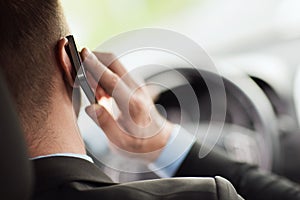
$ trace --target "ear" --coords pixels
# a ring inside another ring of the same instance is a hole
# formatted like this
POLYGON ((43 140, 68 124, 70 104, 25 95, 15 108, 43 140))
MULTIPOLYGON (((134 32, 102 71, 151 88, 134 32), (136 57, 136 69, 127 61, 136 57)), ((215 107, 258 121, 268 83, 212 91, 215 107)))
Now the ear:
POLYGON ((65 74, 63 74, 65 78, 66 84, 69 84, 69 86, 74 87, 75 87, 74 83, 74 79, 72 74, 76 72, 73 71, 73 68, 70 59, 68 55, 65 47, 68 43, 68 41, 66 38, 62 38, 58 41, 57 46, 58 56, 59 66, 60 68, 61 66, 61 71, 65 74))

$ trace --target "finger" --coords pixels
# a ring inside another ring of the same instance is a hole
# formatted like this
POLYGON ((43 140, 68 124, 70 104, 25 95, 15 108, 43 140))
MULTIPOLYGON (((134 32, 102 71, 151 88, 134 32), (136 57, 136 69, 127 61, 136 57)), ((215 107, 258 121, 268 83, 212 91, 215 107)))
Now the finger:
POLYGON ((86 74, 89 84, 90 85, 92 89, 95 94, 96 98, 98 101, 103 97, 109 97, 109 96, 104 90, 101 86, 99 86, 95 79, 93 77, 89 72, 86 72, 86 74))
POLYGON ((110 53, 102 52, 93 51, 93 52, 98 59, 106 66, 107 66, 114 72, 120 76, 120 77, 126 74, 127 72, 127 71, 123 65, 120 62, 114 55, 110 53))
POLYGON ((98 84, 104 89, 106 93, 107 93, 115 99, 120 109, 125 111, 128 103, 126 102, 129 102, 130 90, 124 82, 120 79, 118 75, 113 72, 101 63, 94 54, 89 52, 87 49, 83 49, 82 54, 82 55, 86 69, 92 75, 95 80, 99 80, 98 84))
POLYGON ((107 110, 104 107, 97 104, 96 104, 89 106, 86 108, 86 112, 99 127, 101 127, 104 132, 109 140, 116 145, 120 147, 121 147, 122 143, 121 142, 121 138, 125 137, 129 137, 127 135, 123 133, 122 129, 119 127, 117 123, 107 110))
POLYGON ((135 88, 139 85, 134 80, 121 62, 111 53, 102 52, 98 52, 94 51, 95 56, 106 66, 112 71, 118 75, 130 88, 135 88))
POLYGON ((103 65, 88 49, 84 48, 81 52, 81 55, 85 69, 85 70, 93 76, 93 79, 97 81, 98 84, 98 81, 106 71, 109 73, 109 70, 107 70, 106 66, 103 65))

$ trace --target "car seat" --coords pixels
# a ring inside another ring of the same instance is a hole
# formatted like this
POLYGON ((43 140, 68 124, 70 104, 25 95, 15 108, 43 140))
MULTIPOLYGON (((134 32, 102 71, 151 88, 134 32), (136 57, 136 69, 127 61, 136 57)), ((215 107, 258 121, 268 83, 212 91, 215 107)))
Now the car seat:
POLYGON ((0 200, 29 200, 31 193, 33 180, 30 162, 28 159, 26 147, 23 133, 19 123, 17 115, 4 78, 0 70, 0 139, 0 156, 1 160, 0 169, 0 176, 1 180, 0 185, 0 200))

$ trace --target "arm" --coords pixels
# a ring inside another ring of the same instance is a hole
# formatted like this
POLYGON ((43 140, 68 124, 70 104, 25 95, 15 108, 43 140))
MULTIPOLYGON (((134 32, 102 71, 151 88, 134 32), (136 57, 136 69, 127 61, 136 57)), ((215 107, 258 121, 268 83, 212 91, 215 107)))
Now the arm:
POLYGON ((173 140, 168 143, 159 157, 153 164, 156 168, 151 168, 156 173, 161 177, 169 177, 173 176, 184 177, 208 177, 221 176, 229 180, 234 185, 238 192, 240 194, 247 199, 300 199, 300 193, 299 186, 283 178, 270 173, 265 172, 254 166, 244 163, 240 163, 230 159, 221 151, 216 147, 205 157, 201 159, 198 156, 201 146, 200 142, 194 142, 193 137, 185 130, 177 125, 176 124, 170 139, 173 140), (166 167, 162 167, 165 162, 173 163, 166 167), (170 162, 171 159, 174 162, 170 162))
POLYGON ((228 179, 236 189, 238 193, 246 199, 265 200, 270 199, 274 200, 291 199, 300 199, 300 187, 286 179, 264 171, 255 166, 244 163, 237 162, 230 159, 222 152, 215 149, 209 153, 206 157, 199 159, 198 155, 200 148, 200 143, 195 143, 186 158, 177 172, 175 176, 184 177, 196 176, 199 177, 212 177, 218 175, 228 179))

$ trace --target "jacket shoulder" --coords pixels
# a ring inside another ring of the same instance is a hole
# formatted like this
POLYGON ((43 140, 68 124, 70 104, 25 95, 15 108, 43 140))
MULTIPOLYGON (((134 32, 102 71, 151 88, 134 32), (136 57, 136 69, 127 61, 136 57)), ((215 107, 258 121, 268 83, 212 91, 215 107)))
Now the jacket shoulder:
POLYGON ((199 200, 203 199, 208 200, 240 200, 242 199, 236 192, 230 182, 223 178, 219 177, 213 178, 178 178, 162 179, 142 181, 102 186, 97 186, 94 184, 88 184, 81 182, 70 183, 64 193, 64 199, 84 199, 112 199, 135 200, 151 200, 160 199, 175 200, 180 199, 199 200))
POLYGON ((243 198, 237 194, 236 190, 235 189, 231 183, 227 180, 226 179, 219 176, 216 176, 215 178, 217 194, 219 200, 242 200, 243 198))

